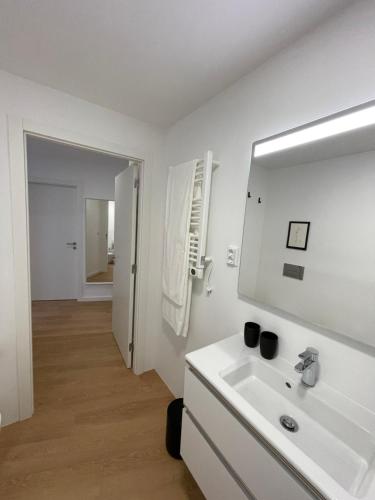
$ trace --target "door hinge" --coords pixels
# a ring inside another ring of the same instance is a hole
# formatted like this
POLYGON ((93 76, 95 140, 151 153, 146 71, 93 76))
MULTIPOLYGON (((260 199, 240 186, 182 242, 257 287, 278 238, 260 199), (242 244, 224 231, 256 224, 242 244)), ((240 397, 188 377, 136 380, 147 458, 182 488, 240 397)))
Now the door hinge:
POLYGON ((131 342, 129 344, 129 352, 133 352, 134 348, 134 344, 135 343, 131 342))
POLYGON ((137 270, 137 266, 136 264, 132 264, 131 270, 132 274, 136 274, 137 270))
POLYGON ((138 188, 139 186, 139 178, 135 178, 137 179, 134 179, 134 188, 138 188))

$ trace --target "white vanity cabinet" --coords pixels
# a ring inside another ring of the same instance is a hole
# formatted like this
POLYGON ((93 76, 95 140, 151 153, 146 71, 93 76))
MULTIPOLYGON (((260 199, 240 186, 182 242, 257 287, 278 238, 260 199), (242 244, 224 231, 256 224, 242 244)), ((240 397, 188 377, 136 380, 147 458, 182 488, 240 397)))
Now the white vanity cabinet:
POLYGON ((181 455, 208 500, 234 500, 248 498, 256 500, 311 500, 316 498, 270 451, 251 430, 240 421, 235 414, 191 368, 187 367, 185 373, 184 408, 181 445, 181 455))
POLYGON ((231 474, 222 461, 220 456, 216 453, 193 421, 190 414, 184 409, 183 418, 183 428, 181 442, 182 455, 185 462, 207 499, 224 500, 243 500, 248 498, 245 491, 231 474))

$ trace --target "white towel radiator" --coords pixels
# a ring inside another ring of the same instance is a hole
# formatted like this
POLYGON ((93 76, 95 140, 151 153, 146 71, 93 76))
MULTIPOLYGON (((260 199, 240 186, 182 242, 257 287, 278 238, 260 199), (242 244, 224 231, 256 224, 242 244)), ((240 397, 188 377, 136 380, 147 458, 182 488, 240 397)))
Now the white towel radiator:
POLYGON ((190 219, 189 242, 189 272, 192 277, 199 278, 203 278, 205 266, 212 260, 206 256, 206 242, 207 238, 208 222, 212 175, 213 169, 220 165, 218 162, 213 162, 213 156, 212 151, 207 151, 203 160, 197 162, 195 173, 193 197, 190 219))

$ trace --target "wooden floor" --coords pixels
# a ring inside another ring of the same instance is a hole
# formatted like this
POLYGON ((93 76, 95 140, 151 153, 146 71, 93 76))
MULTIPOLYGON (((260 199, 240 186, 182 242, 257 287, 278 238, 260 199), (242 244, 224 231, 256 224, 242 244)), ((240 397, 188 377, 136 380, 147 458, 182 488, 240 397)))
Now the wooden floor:
POLYGON ((113 264, 108 264, 107 271, 105 272, 98 273, 92 276, 88 277, 86 281, 89 282, 113 282, 113 264))
POLYGON ((0 431, 0 500, 132 500, 155 499, 159 500, 204 499, 183 462, 171 459, 164 448, 166 406, 173 397, 154 371, 138 377, 125 368, 111 333, 111 307, 109 302, 81 303, 73 301, 39 302, 33 304, 35 413, 30 420, 8 426, 0 431))

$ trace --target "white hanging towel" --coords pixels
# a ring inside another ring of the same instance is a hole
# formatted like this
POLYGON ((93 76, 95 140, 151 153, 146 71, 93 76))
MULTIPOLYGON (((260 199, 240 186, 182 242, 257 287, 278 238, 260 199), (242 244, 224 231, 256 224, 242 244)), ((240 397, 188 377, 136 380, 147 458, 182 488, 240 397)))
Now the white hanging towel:
POLYGON ((163 316, 177 335, 186 336, 188 331, 191 299, 192 280, 189 274, 189 234, 190 218, 193 194, 195 169, 199 160, 194 160, 169 168, 166 207, 162 285, 163 294, 162 305, 163 316))

